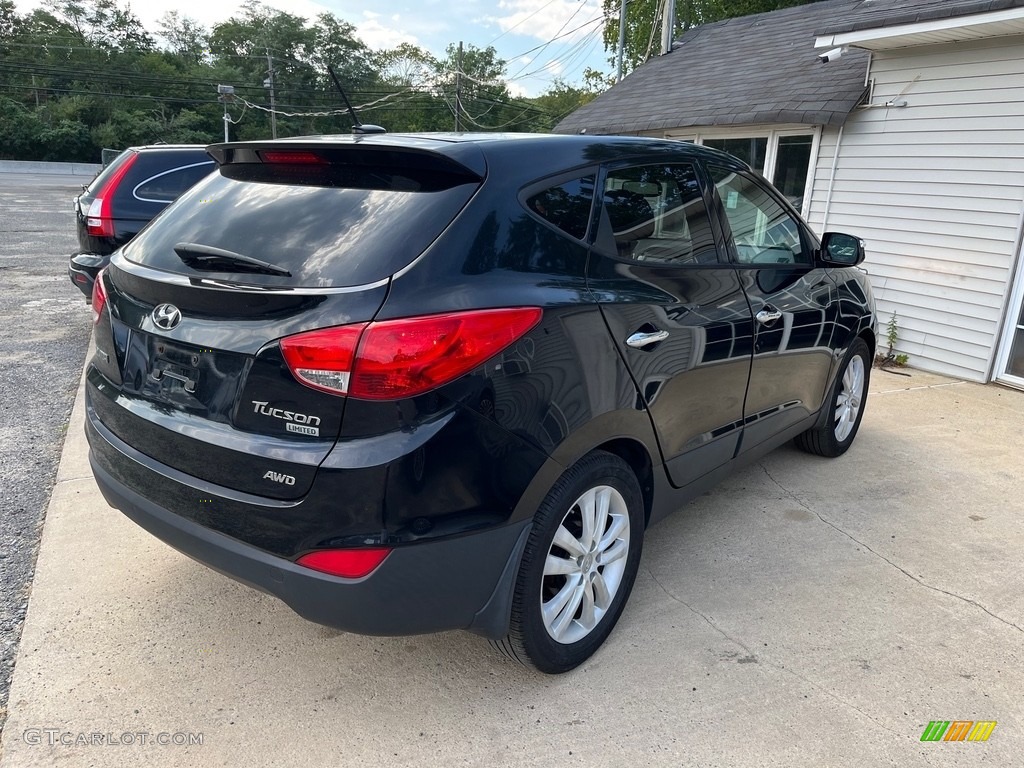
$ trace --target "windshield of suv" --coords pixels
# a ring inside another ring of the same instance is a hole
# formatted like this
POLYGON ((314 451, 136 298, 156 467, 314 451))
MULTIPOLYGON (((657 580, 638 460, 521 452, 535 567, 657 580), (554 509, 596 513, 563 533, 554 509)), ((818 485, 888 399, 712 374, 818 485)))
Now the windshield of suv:
POLYGON ((374 188, 311 186, 300 183, 273 183, 231 180, 216 172, 184 194, 122 251, 127 260, 165 271, 197 277, 218 277, 255 285, 291 287, 333 287, 362 285, 388 277, 412 262, 446 228, 471 197, 478 185, 474 182, 432 188, 436 191, 407 191, 408 183, 390 185, 385 179, 374 188), (279 266, 292 276, 212 271, 185 264, 174 250, 182 242, 229 251, 279 266))

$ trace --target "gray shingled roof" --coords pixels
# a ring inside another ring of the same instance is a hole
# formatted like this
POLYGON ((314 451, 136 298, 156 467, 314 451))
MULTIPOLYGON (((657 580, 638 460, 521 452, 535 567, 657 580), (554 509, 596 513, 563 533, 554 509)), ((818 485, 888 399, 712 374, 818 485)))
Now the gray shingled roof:
POLYGON ((822 64, 814 47, 814 36, 840 33, 1024 7, 1024 0, 823 0, 806 5, 699 26, 685 32, 668 55, 655 57, 587 105, 562 120, 554 130, 559 133, 626 134, 697 126, 782 123, 841 125, 863 96, 868 53, 852 48, 838 60, 822 64))
POLYGON ((1013 8, 1024 7, 1024 0, 868 0, 850 15, 824 26, 815 32, 823 35, 840 34, 868 29, 873 29, 1003 10, 1013 8))
POLYGON ((854 48, 835 61, 822 64, 814 47, 814 32, 862 6, 862 0, 825 0, 811 4, 693 27, 675 42, 673 52, 649 60, 599 97, 562 120, 554 130, 561 133, 614 134, 697 126, 765 123, 842 124, 864 94, 868 54, 854 48))

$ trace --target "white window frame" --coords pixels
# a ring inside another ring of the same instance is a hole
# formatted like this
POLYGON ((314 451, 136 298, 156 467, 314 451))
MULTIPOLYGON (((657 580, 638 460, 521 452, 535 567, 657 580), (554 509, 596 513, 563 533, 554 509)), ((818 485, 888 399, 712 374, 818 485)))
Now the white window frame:
POLYGON ((806 220, 809 214, 822 130, 821 126, 751 126, 723 127, 718 126, 694 132, 665 132, 665 138, 691 142, 701 145, 707 140, 747 138, 767 138, 764 168, 754 168, 771 182, 774 176, 778 154, 779 138, 787 136, 811 136, 812 142, 807 177, 802 202, 801 216, 806 220))
MULTIPOLYGON (((1024 310, 1024 243, 1021 238, 1017 240, 1021 244, 1012 285, 1008 298, 1007 313, 1002 329, 995 364, 994 378, 1001 383, 1024 389, 1024 379, 1009 373, 1010 354, 1018 331, 1024 328, 1020 323, 1022 310, 1024 310)), ((1022 214, 1022 237, 1024 237, 1024 214, 1022 214)))

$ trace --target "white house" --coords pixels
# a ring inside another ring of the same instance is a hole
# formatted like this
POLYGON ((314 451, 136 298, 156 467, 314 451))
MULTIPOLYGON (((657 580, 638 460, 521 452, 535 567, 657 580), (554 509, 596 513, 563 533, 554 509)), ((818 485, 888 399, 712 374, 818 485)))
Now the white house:
POLYGON ((908 355, 912 366, 970 380, 1024 387, 1024 114, 1024 0, 827 0, 803 6, 697 27, 682 35, 670 53, 652 60, 558 125, 559 132, 624 133, 674 138, 716 146, 743 157, 787 194, 817 231, 836 230, 858 234, 867 241, 867 262, 883 321, 896 312, 899 329, 897 351, 908 355))

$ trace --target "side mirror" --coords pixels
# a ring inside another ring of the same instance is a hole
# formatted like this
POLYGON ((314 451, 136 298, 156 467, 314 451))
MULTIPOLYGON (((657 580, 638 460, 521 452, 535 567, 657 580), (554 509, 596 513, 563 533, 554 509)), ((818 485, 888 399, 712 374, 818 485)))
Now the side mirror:
POLYGON ((820 256, 826 264, 838 266, 855 266, 863 262, 865 258, 865 250, 864 241, 857 237, 847 234, 836 232, 828 232, 823 235, 820 256))

